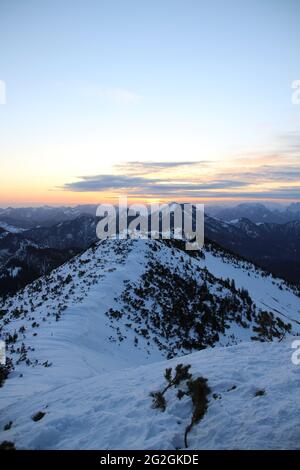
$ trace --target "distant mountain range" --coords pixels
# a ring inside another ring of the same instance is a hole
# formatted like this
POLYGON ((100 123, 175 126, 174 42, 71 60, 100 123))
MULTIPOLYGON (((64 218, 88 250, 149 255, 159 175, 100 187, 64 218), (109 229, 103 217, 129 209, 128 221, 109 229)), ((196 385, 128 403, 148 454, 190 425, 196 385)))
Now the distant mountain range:
POLYGON ((300 219, 282 224, 274 223, 262 223, 256 224, 245 218, 237 219, 229 223, 207 216, 205 220, 205 232, 206 238, 216 242, 220 245, 245 258, 254 262, 268 271, 291 282, 293 282, 299 285, 300 275, 300 219))
MULTIPOLYGON (((55 224, 69 220, 73 220, 82 215, 96 216, 97 205, 86 204, 73 207, 62 206, 58 207, 44 206, 38 207, 10 208, 0 209, 0 227, 10 230, 17 231, 17 229, 29 229, 39 227, 49 227, 55 224)), ((206 213, 211 216, 228 222, 237 219, 246 218, 255 223, 285 223, 296 220, 300 220, 300 202, 295 202, 285 207, 276 204, 273 208, 269 208, 261 203, 244 203, 231 207, 224 208, 223 206, 206 206, 206 213)))
POLYGON ((207 209, 207 213, 224 221, 233 221, 237 219, 246 218, 255 223, 285 223, 300 220, 300 202, 295 202, 284 208, 277 208, 271 209, 260 203, 245 203, 229 208, 218 207, 216 206, 207 209))
POLYGON ((96 218, 88 215, 81 215, 74 219, 57 223, 51 226, 44 226, 16 232, 14 230, 11 232, 2 229, 0 233, 0 260, 1 264, 0 273, 0 295, 12 294, 17 290, 38 277, 45 274, 63 263, 76 254, 90 246, 96 239, 96 218))
MULTIPOLYGON (((46 274, 66 261, 76 254, 86 249, 96 241, 96 226, 98 220, 95 216, 96 206, 87 205, 74 208, 62 207, 58 208, 44 207, 37 208, 1 209, 0 214, 0 295, 12 294, 25 285, 42 275, 46 274)), ((205 237, 207 242, 212 241, 232 252, 251 261, 277 276, 299 285, 300 273, 300 203, 293 203, 284 210, 271 210, 260 204, 242 204, 230 209, 213 209, 214 216, 205 215, 205 237), (281 218, 280 223, 273 221, 281 218)))
POLYGON ((16 228, 29 229, 39 227, 49 227, 55 224, 69 220, 73 220, 77 218, 81 215, 95 215, 96 211, 97 205, 82 205, 74 207, 68 207, 62 206, 58 207, 44 206, 38 207, 10 208, 0 209, 0 227, 15 231, 16 228))

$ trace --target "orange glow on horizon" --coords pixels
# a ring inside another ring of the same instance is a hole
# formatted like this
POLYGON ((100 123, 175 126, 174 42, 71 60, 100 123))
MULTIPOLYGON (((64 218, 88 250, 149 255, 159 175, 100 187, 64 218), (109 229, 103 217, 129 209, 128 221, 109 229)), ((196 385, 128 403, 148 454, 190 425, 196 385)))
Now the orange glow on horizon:
MULTIPOLYGON (((118 197, 124 197, 124 194, 101 193, 55 192, 37 193, 24 196, 21 191, 12 195, 0 193, 0 207, 23 207, 47 205, 52 206, 73 206, 89 204, 103 204, 107 203, 116 205, 119 201, 118 197)), ((234 203, 238 204, 245 201, 253 202, 266 201, 282 203, 291 203, 299 199, 288 199, 276 198, 260 197, 242 197, 236 198, 231 196, 213 197, 208 196, 200 198, 186 197, 179 196, 177 197, 169 197, 153 198, 153 196, 127 196, 128 204, 149 204, 153 203, 160 204, 173 202, 182 203, 217 204, 228 203, 234 203)))

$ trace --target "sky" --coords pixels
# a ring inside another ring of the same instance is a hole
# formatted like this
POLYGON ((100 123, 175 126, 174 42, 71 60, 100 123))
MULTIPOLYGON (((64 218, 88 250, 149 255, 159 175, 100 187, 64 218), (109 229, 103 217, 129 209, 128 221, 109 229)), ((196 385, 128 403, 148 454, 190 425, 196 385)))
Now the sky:
POLYGON ((119 0, 0 0, 0 81, 5 84, 5 98, 0 105, 0 206, 94 203, 108 201, 125 194, 134 200, 219 202, 250 200, 288 201, 300 200, 300 101, 293 99, 292 83, 300 78, 300 2, 296 0, 153 0, 149 1, 119 0))

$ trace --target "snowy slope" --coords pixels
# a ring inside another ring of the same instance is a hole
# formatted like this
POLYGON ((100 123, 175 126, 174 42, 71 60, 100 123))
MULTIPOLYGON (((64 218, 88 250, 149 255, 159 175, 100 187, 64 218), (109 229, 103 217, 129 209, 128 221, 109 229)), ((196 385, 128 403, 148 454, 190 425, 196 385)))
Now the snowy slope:
MULTIPOLYGON (((7 340, 9 350, 16 366, 27 374, 26 360, 30 367, 48 361, 56 365, 62 363, 63 370, 68 359, 88 369, 93 353, 95 357, 92 368, 99 370, 129 365, 185 353, 211 345, 230 345, 253 337, 259 311, 255 306, 271 312, 287 324, 291 323, 293 335, 299 331, 300 307, 300 297, 280 281, 275 281, 250 265, 235 261, 217 252, 207 250, 204 257, 192 257, 179 249, 157 241, 136 240, 132 241, 109 241, 99 244, 27 287, 0 307, 3 313, 2 338, 7 340), (244 299, 239 291, 223 282, 222 278, 234 279, 237 287, 246 287, 251 293, 251 299, 244 299), (199 291, 205 282, 209 291, 207 295, 199 291), (205 328, 197 334, 199 323, 205 328), (186 320, 181 324, 181 314, 186 320), (224 307, 225 313, 217 313, 224 307), (85 350, 89 358, 85 359, 85 350), (159 318, 159 324, 154 323, 159 318)), ((284 331, 278 328, 280 338, 284 331)))
MULTIPOLYGON (((207 411, 204 417, 193 429, 189 437, 189 449, 300 449, 300 427, 299 368, 291 363, 291 342, 286 340, 280 343, 246 343, 226 348, 209 349, 169 361, 101 374, 82 380, 78 379, 59 387, 53 383, 44 394, 36 394, 33 389, 26 398, 13 402, 0 417, 1 429, 9 419, 13 422, 11 429, 1 433, 1 438, 15 442, 19 448, 32 449, 173 449, 184 448, 184 431, 190 420, 192 407, 189 396, 179 401, 174 390, 166 393, 167 407, 165 412, 153 409, 149 392, 165 387, 163 374, 166 367, 173 367, 180 362, 191 365, 191 372, 194 377, 205 376, 211 389, 207 411), (31 417, 40 411, 47 413, 39 422, 33 422, 31 417)), ((4 394, 9 393, 3 388, 4 394)))
POLYGON ((25 229, 18 227, 16 227, 12 225, 7 224, 6 222, 0 221, 0 227, 8 232, 13 233, 21 233, 25 231, 25 229))
POLYGON ((294 326, 300 322, 300 306, 299 299, 300 293, 298 291, 281 280, 254 266, 253 264, 246 261, 240 261, 234 257, 218 251, 211 248, 211 250, 206 250, 206 258, 203 264, 212 274, 219 278, 229 278, 234 280, 237 287, 245 287, 258 307, 272 312, 292 322, 294 326))
MULTIPOLYGON (((112 240, 98 244, 32 284, 0 306, 1 329, 0 336, 7 341, 8 355, 13 361, 14 367, 0 392, 0 431, 7 422, 13 421, 12 429, 1 432, 0 440, 13 440, 18 447, 35 448, 91 448, 176 447, 182 444, 176 430, 183 427, 176 424, 166 442, 170 418, 168 414, 159 417, 149 406, 148 393, 159 386, 165 364, 165 358, 180 356, 207 346, 226 346, 248 341, 252 338, 263 339, 255 329, 260 328, 261 309, 274 314, 271 326, 275 354, 286 347, 285 358, 292 336, 300 332, 300 298, 296 291, 251 265, 208 246, 200 257, 183 252, 177 244, 141 240, 121 241, 112 240), (39 411, 46 411, 46 416, 39 422, 32 421, 30 416, 39 411), (117 418, 122 419, 123 427, 118 427, 117 418)), ((261 359, 261 347, 271 352, 272 344, 262 345, 256 342, 224 349, 211 349, 180 359, 195 365, 199 372, 207 359, 218 376, 214 379, 209 373, 209 363, 202 373, 212 380, 227 381, 239 380, 233 371, 239 359, 241 372, 247 365, 248 355, 261 359), (228 361, 228 378, 219 359, 228 361)), ((261 366, 257 359, 259 371, 250 367, 249 384, 244 386, 262 386, 259 379, 256 385, 255 378, 264 377, 266 365, 261 366)), ((232 442, 215 441, 210 433, 202 446, 230 446, 232 442)), ((240 382, 246 382, 247 370, 240 382)), ((273 446, 271 438, 265 445, 273 446)))

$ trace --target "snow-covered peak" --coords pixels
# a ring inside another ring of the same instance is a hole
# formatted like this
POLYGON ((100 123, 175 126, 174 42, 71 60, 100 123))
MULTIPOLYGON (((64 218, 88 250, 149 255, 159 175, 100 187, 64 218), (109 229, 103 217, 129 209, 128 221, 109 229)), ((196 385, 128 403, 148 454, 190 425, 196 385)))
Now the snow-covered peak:
MULTIPOLYGON (((88 447, 80 432, 75 431, 67 412, 60 416, 60 404, 55 411, 55 400, 66 400, 67 406, 74 407, 72 393, 81 401, 85 400, 86 413, 91 413, 91 403, 98 383, 129 377, 137 367, 144 366, 143 374, 153 374, 161 367, 148 365, 171 357, 181 361, 189 361, 188 353, 204 349, 215 351, 215 346, 231 346, 252 341, 254 349, 259 342, 272 342, 279 345, 300 332, 300 300, 297 291, 248 263, 223 252, 209 244, 201 253, 185 252, 180 242, 141 240, 108 240, 99 243, 28 286, 0 306, 0 315, 2 320, 1 337, 7 341, 7 354, 14 366, 1 391, 0 406, 6 410, 1 421, 16 421, 4 438, 11 437, 17 445, 33 448, 51 448, 88 447), (50 426, 55 428, 55 420, 65 423, 73 433, 73 437, 68 437, 68 431, 60 424, 61 433, 54 429, 52 442, 47 425, 44 429, 45 441, 39 433, 29 436, 29 429, 36 424, 27 415, 41 410, 54 420, 50 426), (22 413, 16 418, 16 404, 21 398, 24 405, 22 413)), ((90 441, 90 446, 131 446, 128 442, 120 438, 107 444, 100 439, 90 441)), ((147 383, 148 393, 157 387, 159 376, 151 383, 147 383)), ((82 419, 82 408, 80 404, 74 409, 79 423, 82 419)), ((174 438, 165 445, 170 448, 180 446, 180 442, 174 438)), ((139 441, 149 447, 156 446, 158 441, 139 441)), ((112 390, 104 385, 103 394, 112 390)))

